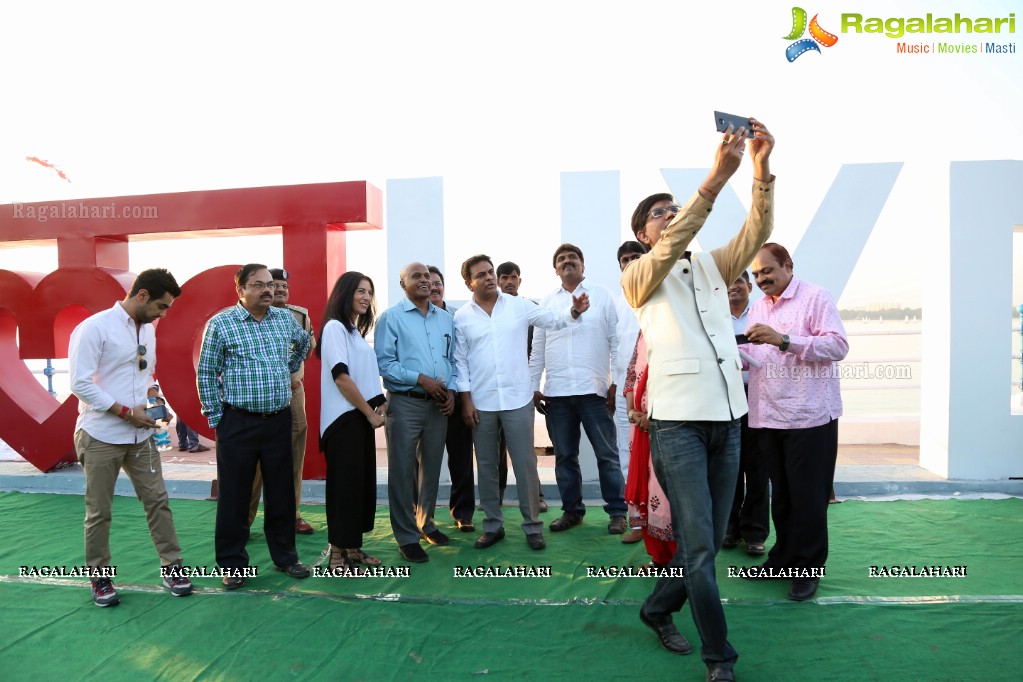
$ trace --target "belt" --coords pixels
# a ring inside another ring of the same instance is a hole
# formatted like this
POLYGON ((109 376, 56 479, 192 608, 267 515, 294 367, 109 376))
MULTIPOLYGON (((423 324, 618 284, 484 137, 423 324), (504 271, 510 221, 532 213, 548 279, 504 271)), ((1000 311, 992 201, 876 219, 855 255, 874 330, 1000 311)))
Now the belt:
POLYGON ((264 413, 250 411, 236 407, 227 403, 222 403, 225 410, 229 410, 248 416, 264 419, 268 419, 276 416, 288 409, 290 405, 276 411, 264 413))
POLYGON ((422 400, 432 400, 432 397, 426 394, 413 391, 395 391, 391 390, 393 391, 388 391, 393 395, 397 395, 422 400))

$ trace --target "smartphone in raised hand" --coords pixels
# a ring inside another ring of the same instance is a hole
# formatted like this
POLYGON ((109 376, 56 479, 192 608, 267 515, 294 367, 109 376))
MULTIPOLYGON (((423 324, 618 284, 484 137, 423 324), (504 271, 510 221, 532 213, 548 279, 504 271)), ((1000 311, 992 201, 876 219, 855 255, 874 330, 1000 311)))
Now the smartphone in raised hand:
POLYGON ((754 134, 751 123, 749 118, 725 113, 718 111, 714 112, 716 128, 718 132, 724 133, 730 124, 735 132, 740 126, 746 130, 746 137, 753 138, 754 134))

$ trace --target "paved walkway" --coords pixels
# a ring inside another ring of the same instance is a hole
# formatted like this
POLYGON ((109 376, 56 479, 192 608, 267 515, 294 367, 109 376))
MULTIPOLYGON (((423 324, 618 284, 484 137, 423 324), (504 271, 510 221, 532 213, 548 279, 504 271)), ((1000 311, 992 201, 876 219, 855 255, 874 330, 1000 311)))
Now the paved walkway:
MULTIPOLYGON (((919 450, 915 446, 892 445, 843 445, 839 447, 835 487, 839 499, 885 496, 949 496, 983 494, 999 494, 1023 497, 1023 480, 970 481, 945 479, 919 466, 919 450)), ((164 475, 171 497, 204 498, 210 496, 212 480, 216 477, 215 449, 200 453, 178 452, 176 448, 162 453, 164 475)), ((0 491, 46 492, 80 494, 84 492, 84 473, 78 464, 45 475, 30 464, 23 462, 0 462, 0 491)), ((554 472, 554 457, 538 453, 538 468, 545 495, 549 501, 557 501, 558 494, 554 472)), ((386 501, 387 465, 385 450, 377 450, 378 499, 386 501)), ((324 501, 323 481, 308 480, 303 491, 303 503, 317 504, 324 501)), ((599 485, 595 481, 584 484, 584 495, 587 500, 600 501, 599 485)), ((117 494, 133 496, 134 492, 123 472, 117 484, 117 494)), ((440 498, 445 500, 449 489, 446 481, 441 481, 440 498)), ((506 498, 516 500, 514 486, 510 484, 506 498)), ((213 442, 204 440, 205 444, 212 447, 213 442)))

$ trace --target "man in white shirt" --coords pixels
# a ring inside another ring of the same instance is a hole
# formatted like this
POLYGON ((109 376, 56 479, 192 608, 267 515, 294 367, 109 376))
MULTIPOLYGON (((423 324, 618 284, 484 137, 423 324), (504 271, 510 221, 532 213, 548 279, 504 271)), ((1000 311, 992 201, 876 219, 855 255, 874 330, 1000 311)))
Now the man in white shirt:
POLYGON ((561 280, 561 287, 544 298, 539 305, 552 311, 563 309, 569 300, 582 293, 589 295, 591 311, 581 323, 570 328, 550 331, 539 328, 535 330, 529 365, 535 404, 543 406, 556 457, 555 473, 562 502, 563 515, 549 525, 552 532, 563 531, 581 523, 586 511, 582 493, 582 476, 579 463, 580 426, 585 431, 597 459, 601 492, 610 521, 608 531, 612 534, 624 534, 628 529, 624 496, 624 480, 619 459, 615 426, 611 415, 614 411, 616 389, 610 380, 610 368, 616 361, 618 348, 617 329, 618 320, 612 295, 606 288, 584 282, 585 265, 581 249, 571 244, 563 244, 556 249, 553 259, 555 272, 561 280), (539 391, 541 377, 546 372, 543 392, 539 391))
POLYGON ((632 232, 652 250, 628 266, 621 277, 626 298, 636 311, 647 346, 649 380, 647 388, 651 461, 671 508, 674 535, 679 547, 670 566, 683 569, 684 577, 662 576, 640 610, 640 620, 655 632, 664 648, 679 655, 689 654, 693 649, 674 625, 672 615, 688 602, 701 642, 701 656, 708 669, 707 682, 734 682, 733 666, 739 655, 727 639, 727 625, 717 584, 715 560, 723 539, 734 492, 740 449, 740 417, 747 412, 746 396, 742 389, 741 362, 728 311, 727 288, 749 265, 773 229, 774 176, 770 173, 769 160, 775 139, 761 123, 750 118, 754 138, 748 142, 754 174, 753 200, 749 215, 738 233, 725 245, 704 253, 691 253, 687 250, 713 209, 714 200, 738 168, 746 150, 746 129, 728 127, 715 154, 714 165, 701 186, 683 207, 675 203, 672 194, 654 194, 641 201, 632 215, 632 232))
POLYGON ((572 297, 571 304, 558 314, 521 297, 513 297, 499 292, 493 264, 489 256, 479 254, 468 259, 462 264, 461 273, 473 297, 455 313, 456 342, 455 347, 456 382, 462 401, 463 417, 474 433, 480 506, 484 514, 484 532, 475 543, 476 548, 487 548, 505 537, 499 494, 498 467, 498 431, 503 427, 516 480, 519 505, 523 518, 522 527, 530 547, 538 551, 546 546, 538 513, 538 479, 533 437, 534 417, 526 355, 527 331, 529 326, 558 329, 577 321, 590 306, 586 292, 572 297))
POLYGON ((144 507, 151 536, 160 558, 163 585, 175 596, 191 595, 192 586, 181 570, 181 552, 162 475, 160 455, 150 437, 157 423, 146 414, 147 392, 152 384, 157 355, 153 321, 163 317, 181 291, 171 273, 162 268, 143 271, 135 280, 125 299, 81 322, 71 334, 68 353, 71 390, 79 400, 79 412, 74 439, 77 456, 86 476, 85 563, 89 567, 94 603, 101 607, 119 604, 119 597, 113 586, 109 537, 114 489, 119 472, 123 467, 144 507))

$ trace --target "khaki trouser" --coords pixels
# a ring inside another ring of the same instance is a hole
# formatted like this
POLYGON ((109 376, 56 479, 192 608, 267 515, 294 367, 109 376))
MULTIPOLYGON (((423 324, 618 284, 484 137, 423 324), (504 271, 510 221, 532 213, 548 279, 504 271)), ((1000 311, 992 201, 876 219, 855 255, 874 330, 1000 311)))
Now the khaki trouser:
MULTIPOLYGON (((293 391, 291 404, 292 412, 292 452, 296 507, 296 518, 300 517, 298 507, 301 501, 302 479, 308 431, 305 406, 304 384, 300 384, 298 389, 293 391)), ((260 468, 257 463, 250 504, 249 515, 249 525, 251 526, 257 513, 262 487, 262 476, 260 468)))
POLYGON ((85 505, 86 513, 84 524, 86 566, 103 567, 110 565, 109 533, 112 515, 112 503, 116 481, 120 470, 124 468, 144 508, 151 537, 163 566, 180 562, 181 554, 162 473, 160 454, 149 438, 139 444, 110 444, 95 439, 83 430, 77 430, 74 439, 78 459, 84 468, 86 479, 85 505))

